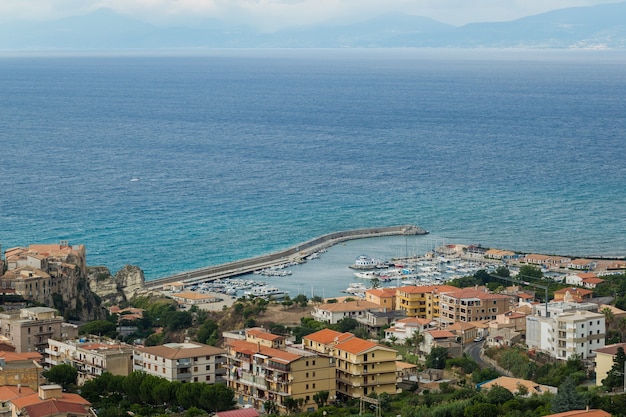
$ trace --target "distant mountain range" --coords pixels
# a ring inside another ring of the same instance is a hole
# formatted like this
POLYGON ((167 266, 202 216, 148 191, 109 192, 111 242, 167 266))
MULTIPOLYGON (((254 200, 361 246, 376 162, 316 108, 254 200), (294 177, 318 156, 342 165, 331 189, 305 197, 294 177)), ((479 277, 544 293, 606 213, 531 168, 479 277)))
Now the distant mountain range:
POLYGON ((43 22, 21 21, 0 24, 0 50, 47 50, 52 49, 75 50, 150 48, 384 48, 393 47, 472 48, 626 48, 626 2, 586 7, 566 8, 508 22, 474 23, 459 27, 449 25, 424 17, 399 14, 386 14, 366 21, 346 25, 329 23, 299 28, 284 29, 273 33, 262 33, 250 27, 229 25, 217 20, 205 20, 202 25, 163 28, 117 14, 109 9, 102 9, 87 15, 43 22))

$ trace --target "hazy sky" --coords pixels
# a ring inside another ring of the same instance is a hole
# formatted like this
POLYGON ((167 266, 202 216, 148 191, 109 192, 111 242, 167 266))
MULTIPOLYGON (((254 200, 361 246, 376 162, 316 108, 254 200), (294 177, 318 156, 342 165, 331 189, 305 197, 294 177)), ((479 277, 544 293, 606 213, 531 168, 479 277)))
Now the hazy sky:
POLYGON ((180 22, 205 17, 214 17, 234 22, 244 23, 267 29, 273 29, 330 20, 360 20, 385 12, 402 12, 415 15, 430 17, 445 23, 460 25, 473 22, 506 21, 555 9, 579 6, 587 6, 605 3, 616 3, 624 0, 0 0, 0 15, 2 20, 17 19, 49 19, 83 14, 102 7, 107 7, 126 15, 155 23, 180 22))

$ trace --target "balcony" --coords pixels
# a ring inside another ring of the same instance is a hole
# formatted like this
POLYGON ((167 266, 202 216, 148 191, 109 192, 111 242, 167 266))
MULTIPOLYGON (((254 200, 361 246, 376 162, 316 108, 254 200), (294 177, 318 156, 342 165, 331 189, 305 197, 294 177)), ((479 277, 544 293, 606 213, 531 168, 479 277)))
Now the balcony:
POLYGON ((241 378, 238 379, 239 382, 243 384, 266 390, 268 389, 267 383, 264 377, 251 375, 247 374, 243 374, 241 378))

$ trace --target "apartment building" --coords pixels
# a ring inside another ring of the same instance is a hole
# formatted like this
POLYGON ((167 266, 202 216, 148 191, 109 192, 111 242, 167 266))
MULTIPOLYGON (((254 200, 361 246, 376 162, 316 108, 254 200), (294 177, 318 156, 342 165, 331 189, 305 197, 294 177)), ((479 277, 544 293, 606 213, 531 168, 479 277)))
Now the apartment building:
POLYGON ((365 300, 379 305, 380 306, 386 308, 387 311, 394 310, 396 309, 396 289, 394 288, 383 287, 383 288, 370 289, 365 291, 365 300))
POLYGON ((385 339, 388 340, 395 338, 396 343, 401 344, 412 337, 416 331, 423 334, 426 330, 428 330, 436 328, 437 324, 431 320, 414 317, 411 317, 398 320, 390 327, 385 330, 385 339))
POLYGON ((80 385, 101 375, 106 371, 114 375, 127 376, 133 371, 133 346, 101 338, 94 339, 86 338, 65 341, 48 340, 48 346, 45 350, 46 356, 44 362, 49 366, 55 366, 61 364, 71 364, 78 372, 77 383, 80 385))
POLYGON ((396 289, 396 308, 405 311, 408 317, 417 317, 432 320, 440 317, 440 298, 441 294, 458 290, 458 288, 447 285, 432 285, 428 286, 404 286, 396 289))
POLYGON ((303 337, 303 348, 328 356, 335 361, 336 371, 337 397, 341 399, 358 398, 375 392, 379 394, 384 392, 392 394, 397 392, 396 384, 397 380, 396 369, 397 350, 355 337, 350 333, 341 333, 329 329, 325 329, 303 337))
POLYGON ((368 312, 378 312, 383 311, 386 309, 375 303, 363 300, 357 300, 353 301, 346 301, 335 303, 328 303, 315 306, 314 310, 312 313, 313 318, 318 321, 330 324, 335 324, 345 318, 351 318, 356 320, 360 318, 364 318, 368 312))
POLYGON ((168 343, 163 345, 147 347, 135 347, 133 354, 133 370, 145 372, 152 375, 164 378, 169 381, 192 382, 200 382, 211 384, 218 382, 224 382, 223 376, 225 372, 222 367, 226 360, 225 358, 226 350, 195 342, 186 342, 184 343, 168 343))
POLYGON ((318 408, 313 397, 321 391, 328 391, 330 400, 336 397, 335 363, 333 358, 284 344, 284 337, 273 335, 258 329, 246 330, 245 340, 230 339, 226 344, 227 358, 225 378, 229 387, 233 389, 238 403, 242 405, 252 405, 256 410, 265 411, 265 401, 271 401, 277 406, 280 414, 288 413, 288 398, 300 402, 302 411, 314 411, 318 408))
POLYGON ((577 354, 582 360, 595 356, 595 351, 605 346, 605 318, 603 314, 585 310, 571 310, 560 313, 552 314, 548 317, 535 315, 526 316, 526 342, 529 348, 534 348, 545 352, 558 359, 566 360, 577 354))
POLYGON ((64 322, 62 317, 57 316, 57 310, 46 307, 33 307, 19 310, 0 313, 0 323, 1 333, 15 348, 16 352, 38 352, 43 354, 48 344, 48 339, 65 340, 78 337, 78 327, 64 322))
POLYGON ((384 393, 395 394, 397 390, 396 364, 397 356, 397 351, 373 342, 354 337, 334 346, 332 355, 336 360, 337 396, 344 399, 359 398, 375 393, 379 394, 384 393))
POLYGON ((485 290, 472 288, 459 289, 455 287, 454 291, 443 293, 440 298, 441 312, 441 322, 451 324, 457 321, 465 322, 489 320, 495 320, 497 315, 510 310, 513 305, 513 301, 511 297, 507 295, 490 293, 485 290))
POLYGON ((16 417, 20 416, 31 417, 97 417, 94 410, 91 407, 91 403, 79 395, 71 393, 63 392, 62 387, 58 385, 40 385, 36 391, 28 387, 14 386, 0 386, 0 417, 16 417))

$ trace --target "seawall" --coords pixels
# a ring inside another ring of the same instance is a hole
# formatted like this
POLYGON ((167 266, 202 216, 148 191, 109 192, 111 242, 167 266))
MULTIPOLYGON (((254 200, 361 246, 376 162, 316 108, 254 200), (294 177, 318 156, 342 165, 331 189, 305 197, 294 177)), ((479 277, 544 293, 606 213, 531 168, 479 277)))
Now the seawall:
POLYGON ((274 266, 289 262, 303 262, 306 257, 315 252, 348 240, 376 237, 399 235, 426 235, 428 231, 413 225, 396 226, 350 230, 327 234, 284 250, 261 256, 209 267, 202 268, 169 276, 145 282, 145 287, 149 289, 157 289, 171 283, 180 281, 188 283, 207 281, 247 274, 257 270, 274 266))

